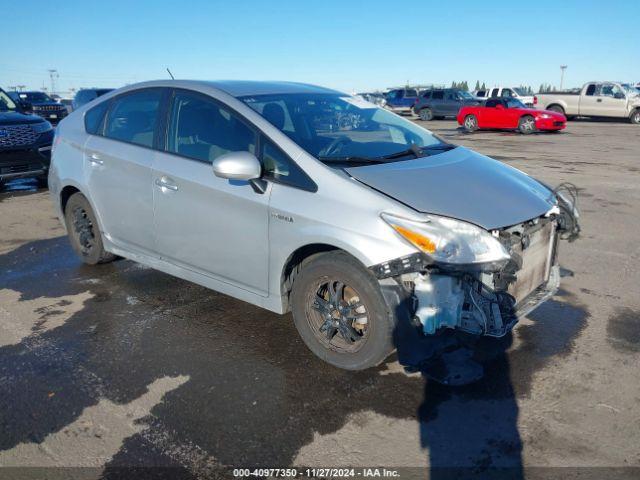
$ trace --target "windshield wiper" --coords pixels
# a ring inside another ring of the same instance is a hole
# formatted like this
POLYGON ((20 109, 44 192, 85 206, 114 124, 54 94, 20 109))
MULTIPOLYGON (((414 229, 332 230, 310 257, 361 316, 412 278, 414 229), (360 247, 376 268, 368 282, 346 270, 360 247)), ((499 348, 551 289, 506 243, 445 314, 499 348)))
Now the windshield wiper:
POLYGON ((451 144, 445 143, 440 144, 432 145, 423 147, 419 147, 413 143, 408 149, 398 152, 380 157, 379 158, 387 160, 394 159, 413 154, 417 158, 419 158, 430 155, 423 155, 430 151, 438 150, 439 151, 447 151, 457 147, 451 144))
POLYGON ((320 156, 317 158, 324 163, 334 163, 338 164, 343 163, 381 163, 383 160, 379 158, 372 158, 356 156, 329 157, 320 156))

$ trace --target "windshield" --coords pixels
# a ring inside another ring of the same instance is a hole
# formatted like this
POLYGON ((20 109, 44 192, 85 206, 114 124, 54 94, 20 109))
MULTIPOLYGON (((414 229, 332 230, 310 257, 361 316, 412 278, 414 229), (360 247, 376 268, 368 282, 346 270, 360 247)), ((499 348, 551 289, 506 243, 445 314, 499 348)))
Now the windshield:
POLYGON ((298 93, 250 96, 239 98, 313 156, 328 163, 339 160, 347 162, 376 162, 390 156, 394 158, 425 156, 422 152, 428 149, 434 150, 450 147, 428 131, 405 119, 360 98, 337 94, 298 93))
POLYGON ((52 102, 54 101, 46 94, 42 92, 20 92, 18 95, 21 100, 30 103, 39 103, 52 102))
POLYGON ((8 94, 1 90, 0 91, 0 111, 13 111, 17 110, 17 107, 14 101, 10 98, 8 94))
POLYGON ((507 108, 527 108, 520 100, 513 98, 508 100, 507 101, 507 108))
POLYGON ((458 91, 459 96, 463 99, 474 99, 473 94, 472 96, 469 92, 460 90, 461 91, 458 91))
POLYGON ((519 88, 517 87, 512 89, 520 96, 528 96, 527 90, 526 92, 523 88, 519 88))

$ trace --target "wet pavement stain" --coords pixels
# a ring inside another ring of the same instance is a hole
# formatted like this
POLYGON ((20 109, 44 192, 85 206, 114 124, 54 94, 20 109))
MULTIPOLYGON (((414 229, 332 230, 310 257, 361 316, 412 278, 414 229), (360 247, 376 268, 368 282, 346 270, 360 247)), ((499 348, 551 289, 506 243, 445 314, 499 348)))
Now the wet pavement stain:
MULTIPOLYGON (((85 266, 74 256, 65 236, 31 243, 0 256, 0 284, 19 293, 21 301, 42 297, 53 298, 89 291, 91 298, 59 327, 45 332, 37 331, 17 345, 0 348, 0 450, 10 449, 20 442, 36 442, 74 422, 85 408, 105 399, 122 405, 144 394, 148 385, 163 377, 187 376, 189 381, 169 393, 149 414, 147 431, 128 438, 108 466, 147 465, 161 457, 170 465, 177 461, 168 452, 185 445, 196 445, 198 450, 223 465, 289 465, 301 447, 310 443, 315 435, 338 432, 355 413, 371 411, 392 418, 416 420, 420 425, 420 442, 434 467, 466 464, 487 469, 497 465, 520 466, 521 442, 517 426, 517 397, 528 393, 533 375, 555 356, 567 355, 589 316, 582 307, 572 305, 573 297, 549 301, 529 317, 534 324, 517 327, 522 344, 511 351, 512 338, 479 340, 476 354, 486 370, 484 379, 470 386, 453 388, 398 373, 383 375, 393 357, 378 368, 360 372, 339 371, 314 357, 301 342, 289 315, 283 317, 125 260, 95 267, 85 266), (171 431, 171 444, 149 449, 149 442, 166 436, 171 431), (452 445, 464 445, 464 457, 452 445)), ((178 463, 189 464, 189 456, 178 463)), ((64 311, 64 304, 54 308, 64 311)))
POLYGON ((640 312, 627 307, 621 307, 617 309, 616 313, 609 318, 607 326, 607 337, 609 342, 615 349, 624 353, 635 352, 640 352, 640 312))

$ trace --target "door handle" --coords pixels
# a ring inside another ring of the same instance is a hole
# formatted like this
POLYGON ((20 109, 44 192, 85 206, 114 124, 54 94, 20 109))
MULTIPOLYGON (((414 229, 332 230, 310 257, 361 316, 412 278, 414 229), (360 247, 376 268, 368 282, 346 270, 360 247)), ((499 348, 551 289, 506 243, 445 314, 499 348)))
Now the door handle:
POLYGON ((99 155, 95 153, 91 153, 88 159, 90 163, 98 165, 102 165, 105 163, 104 162, 100 157, 99 155))
POLYGON ((598 98, 597 101, 598 102, 602 102, 602 99, 598 98))
POLYGON ((162 189, 167 189, 172 191, 176 191, 178 190, 178 186, 170 181, 167 177, 163 177, 161 178, 157 178, 155 181, 155 185, 162 189))

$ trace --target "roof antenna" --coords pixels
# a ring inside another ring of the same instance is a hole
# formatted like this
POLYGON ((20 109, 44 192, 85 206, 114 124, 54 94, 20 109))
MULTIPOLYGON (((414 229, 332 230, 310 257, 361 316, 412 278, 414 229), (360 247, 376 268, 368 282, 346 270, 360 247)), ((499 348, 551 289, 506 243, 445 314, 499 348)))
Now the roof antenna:
POLYGON ((172 80, 176 80, 175 79, 169 68, 167 67, 166 69, 170 76, 172 80))

